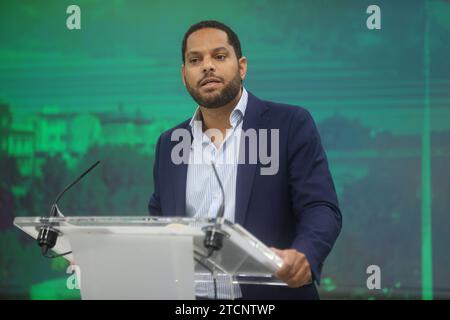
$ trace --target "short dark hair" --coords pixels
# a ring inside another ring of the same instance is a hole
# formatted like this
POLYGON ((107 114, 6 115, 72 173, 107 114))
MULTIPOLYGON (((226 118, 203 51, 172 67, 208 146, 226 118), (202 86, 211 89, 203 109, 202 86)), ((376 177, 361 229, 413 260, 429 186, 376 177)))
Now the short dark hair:
POLYGON ((185 56, 187 41, 188 37, 194 32, 206 28, 211 28, 218 29, 224 31, 227 35, 228 39, 228 43, 233 47, 238 60, 242 57, 241 45, 239 39, 237 35, 231 28, 224 24, 218 21, 212 20, 205 20, 197 23, 191 26, 187 31, 184 36, 182 43, 182 57, 183 65, 185 62, 185 56))

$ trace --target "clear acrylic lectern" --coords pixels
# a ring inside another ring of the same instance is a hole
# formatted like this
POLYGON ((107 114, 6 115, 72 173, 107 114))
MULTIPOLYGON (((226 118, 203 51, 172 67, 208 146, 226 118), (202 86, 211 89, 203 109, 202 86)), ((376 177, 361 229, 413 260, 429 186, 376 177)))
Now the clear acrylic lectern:
POLYGON ((222 249, 207 257, 207 250, 203 247, 204 228, 215 224, 215 219, 202 219, 175 217, 55 217, 49 218, 31 217, 19 217, 14 220, 15 225, 36 240, 41 225, 51 225, 59 234, 58 239, 53 251, 58 254, 71 253, 63 256, 78 267, 81 275, 79 281, 82 299, 195 299, 194 285, 196 281, 203 281, 205 273, 216 276, 226 275, 233 283, 248 284, 285 285, 272 275, 282 266, 282 260, 261 242, 239 225, 224 220, 220 227, 226 234, 222 249))

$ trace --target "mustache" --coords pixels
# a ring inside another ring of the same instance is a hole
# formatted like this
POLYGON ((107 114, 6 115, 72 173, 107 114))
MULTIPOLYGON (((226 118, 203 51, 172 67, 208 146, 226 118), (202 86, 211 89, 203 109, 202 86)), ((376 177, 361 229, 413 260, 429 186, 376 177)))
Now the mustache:
POLYGON ((208 78, 212 78, 220 80, 222 82, 224 82, 223 78, 220 77, 213 74, 209 74, 205 75, 199 82, 198 80, 198 86, 201 86, 202 82, 206 79, 208 78))

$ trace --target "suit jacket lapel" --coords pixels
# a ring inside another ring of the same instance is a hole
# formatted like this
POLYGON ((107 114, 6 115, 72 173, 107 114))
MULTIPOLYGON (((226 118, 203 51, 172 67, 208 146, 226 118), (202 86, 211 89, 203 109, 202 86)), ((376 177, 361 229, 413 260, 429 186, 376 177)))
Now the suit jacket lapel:
MULTIPOLYGON (((247 161, 242 164, 238 164, 236 185, 235 222, 244 226, 246 217, 255 174, 256 170, 259 166, 257 160, 257 164, 252 164, 247 161)), ((248 91, 248 100, 242 128, 243 132, 249 129, 255 129, 258 136, 258 129, 266 127, 268 119, 262 115, 267 109, 266 105, 252 94, 248 91)), ((246 158, 248 158, 249 149, 246 143, 245 148, 246 158)), ((244 136, 242 133, 240 144, 243 145, 244 141, 243 140, 244 136)))
MULTIPOLYGON (((173 167, 174 166, 172 179, 173 183, 172 185, 173 187, 175 206, 175 213, 169 213, 170 215, 181 216, 186 216, 186 193, 187 179, 187 175, 188 163, 183 162, 177 165, 172 163, 173 167)), ((192 144, 193 139, 191 129, 188 123, 187 125, 181 128, 189 130, 192 144)), ((171 149, 180 141, 171 141, 171 149)), ((189 159, 190 148, 188 151, 187 159, 189 159)))

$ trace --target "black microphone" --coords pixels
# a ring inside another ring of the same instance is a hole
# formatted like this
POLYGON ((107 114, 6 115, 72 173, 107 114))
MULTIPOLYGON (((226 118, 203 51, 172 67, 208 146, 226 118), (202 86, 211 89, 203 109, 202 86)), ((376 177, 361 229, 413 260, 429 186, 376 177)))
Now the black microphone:
POLYGON ((221 249, 223 245, 223 239, 229 235, 221 229, 221 224, 223 223, 224 211, 225 196, 224 189, 215 167, 214 163, 211 163, 215 176, 220 188, 222 195, 222 201, 217 213, 215 223, 214 225, 204 228, 205 232, 204 245, 208 250, 208 258, 212 255, 214 251, 217 251, 221 249))
MULTIPOLYGON (((39 233, 37 238, 37 242, 41 249, 43 255, 48 258, 54 258, 69 254, 69 252, 54 256, 48 256, 48 250, 53 248, 56 244, 57 238, 60 232, 53 228, 49 222, 48 222, 40 227, 39 233)), ((100 163, 98 160, 74 181, 72 183, 65 187, 63 191, 59 194, 51 207, 49 218, 58 216, 63 217, 63 216, 58 207, 58 202, 65 193, 67 191, 71 188, 100 163)))

